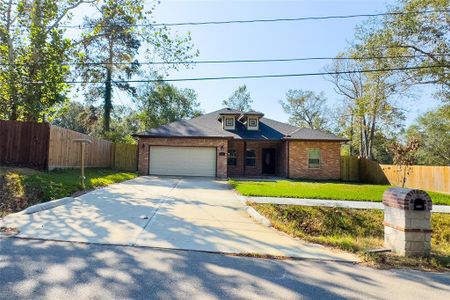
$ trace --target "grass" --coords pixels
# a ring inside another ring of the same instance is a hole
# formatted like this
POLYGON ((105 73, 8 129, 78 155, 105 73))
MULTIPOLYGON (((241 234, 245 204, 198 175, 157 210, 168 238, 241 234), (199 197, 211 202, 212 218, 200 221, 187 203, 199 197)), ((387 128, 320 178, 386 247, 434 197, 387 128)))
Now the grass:
MULTIPOLYGON (((42 189, 42 197, 43 201, 46 201, 72 195, 72 194, 81 190, 79 182, 80 170, 72 169, 68 170, 58 170, 47 172, 40 172, 36 174, 29 175, 25 175, 23 179, 24 184, 32 188, 37 188, 45 186, 45 189, 42 189)), ((87 190, 96 188, 123 181, 135 178, 137 173, 127 172, 122 172, 110 169, 86 169, 85 174, 86 179, 85 181, 87 190)))
MULTIPOLYGON (((360 184, 352 183, 324 182, 311 182, 286 180, 268 181, 244 181, 230 180, 230 182, 238 192, 245 196, 289 197, 294 198, 327 199, 365 201, 381 202, 384 191, 391 186, 387 185, 360 184)), ((428 192, 434 204, 446 205, 450 205, 450 195, 433 192, 428 192)))
POLYGON ((341 208, 309 207, 290 205, 281 205, 249 203, 252 207, 272 221, 274 227, 293 236, 312 242, 330 246, 358 254, 370 265, 383 268, 410 268, 428 271, 450 271, 450 214, 432 214, 432 256, 428 258, 413 258, 399 257, 391 254, 367 253, 367 250, 383 247, 384 230, 382 225, 383 219, 383 212, 378 210, 364 210, 341 208))
MULTIPOLYGON (((69 196, 81 191, 79 180, 80 174, 80 170, 72 169, 57 170, 45 172, 27 169, 8 169, 4 168, 0 170, 0 175, 3 179, 3 183, 0 182, 4 190, 0 195, 0 214, 5 214, 20 210, 30 205, 51 200, 69 196)), ((100 169, 94 168, 85 170, 86 184, 86 189, 88 190, 135 178, 138 174, 131 172, 125 172, 109 169, 100 169)))

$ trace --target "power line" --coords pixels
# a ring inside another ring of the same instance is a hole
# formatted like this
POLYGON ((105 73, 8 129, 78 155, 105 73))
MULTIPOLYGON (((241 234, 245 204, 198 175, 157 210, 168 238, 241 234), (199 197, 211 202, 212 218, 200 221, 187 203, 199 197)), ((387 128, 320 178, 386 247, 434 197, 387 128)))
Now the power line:
MULTIPOLYGON (((351 74, 363 73, 384 72, 393 71, 414 70, 434 68, 449 68, 450 66, 423 66, 421 67, 407 67, 399 68, 379 69, 357 70, 346 71, 326 72, 306 73, 284 74, 275 74, 255 75, 233 76, 209 77, 186 78, 164 79, 128 80, 113 80, 114 83, 141 83, 164 82, 196 81, 215 80, 247 79, 274 78, 297 77, 321 76, 328 75, 351 74)), ((103 82, 83 81, 62 81, 58 83, 75 84, 99 84, 103 82)), ((45 82, 25 82, 22 84, 42 84, 45 82)))
MULTIPOLYGON (((163 65, 186 64, 219 64, 242 63, 258 63, 281 62, 309 61, 326 60, 362 60, 385 59, 398 59, 422 57, 427 57, 430 55, 421 54, 416 55, 390 56, 375 56, 353 57, 314 57, 292 58, 259 59, 243 59, 221 60, 208 60, 186 61, 166 61, 168 62, 160 61, 136 62, 115 62, 111 65, 130 65, 134 64, 145 65, 163 65)), ((39 64, 44 62, 33 62, 31 63, 0 63, 0 65, 7 66, 21 66, 39 64)), ((107 65, 110 63, 100 62, 87 62, 80 65, 107 65)), ((75 66, 80 64, 73 62, 66 62, 61 65, 71 65, 75 66)), ((431 54, 435 56, 450 56, 449 52, 444 54, 431 54)))
MULTIPOLYGON (((235 20, 213 21, 191 22, 163 23, 157 23, 139 24, 128 26, 131 27, 163 27, 186 26, 218 25, 229 24, 261 23, 276 22, 310 21, 317 20, 347 19, 356 18, 369 17, 392 16, 398 15, 419 14, 425 14, 446 12, 450 12, 450 10, 427 10, 423 11, 403 12, 374 13, 370 14, 333 15, 323 16, 313 16, 290 18, 257 19, 243 20, 235 20)), ((93 28, 99 26, 93 25, 60 25, 59 28, 84 29, 93 28)))

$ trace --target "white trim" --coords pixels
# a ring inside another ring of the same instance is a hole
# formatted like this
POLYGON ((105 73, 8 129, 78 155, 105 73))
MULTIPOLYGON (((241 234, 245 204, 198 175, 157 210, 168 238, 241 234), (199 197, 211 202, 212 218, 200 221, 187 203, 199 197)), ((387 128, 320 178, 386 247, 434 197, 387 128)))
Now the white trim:
POLYGON ((247 130, 259 130, 259 121, 258 117, 248 117, 247 120, 247 130), (255 120, 256 122, 256 126, 250 126, 250 120, 255 120))
POLYGON ((235 128, 236 120, 234 116, 223 116, 222 119, 223 129, 228 130, 234 130, 235 128), (233 125, 231 126, 227 126, 226 122, 229 120, 231 120, 233 121, 233 125))

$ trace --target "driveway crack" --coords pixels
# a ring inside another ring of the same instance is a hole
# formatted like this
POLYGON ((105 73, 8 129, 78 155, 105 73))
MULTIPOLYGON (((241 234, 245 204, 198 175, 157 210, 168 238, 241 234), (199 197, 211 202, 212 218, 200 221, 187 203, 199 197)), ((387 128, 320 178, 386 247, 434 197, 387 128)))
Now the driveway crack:
POLYGON ((156 207, 153 211, 152 215, 148 218, 148 220, 144 225, 142 229, 138 234, 133 242, 128 245, 132 246, 136 246, 137 243, 141 234, 146 231, 146 229, 152 225, 155 221, 155 216, 162 205, 166 203, 169 198, 170 200, 170 194, 177 188, 179 184, 182 180, 178 179, 175 184, 169 191, 166 195, 162 196, 156 207))

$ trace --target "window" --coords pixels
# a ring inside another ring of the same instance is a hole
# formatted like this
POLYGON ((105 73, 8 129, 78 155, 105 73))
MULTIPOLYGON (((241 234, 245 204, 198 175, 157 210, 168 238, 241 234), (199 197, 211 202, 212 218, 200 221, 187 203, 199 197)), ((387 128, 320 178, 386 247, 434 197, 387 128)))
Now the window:
POLYGON ((236 150, 232 149, 233 150, 229 150, 228 153, 227 164, 230 166, 235 166, 237 161, 236 154, 236 150))
POLYGON ((308 168, 313 169, 321 168, 320 167, 320 150, 318 149, 309 149, 308 152, 308 168))
POLYGON ((233 117, 224 117, 223 125, 224 129, 235 129, 235 118, 233 117))
POLYGON ((245 163, 246 161, 246 166, 255 166, 256 164, 256 151, 251 149, 247 149, 246 152, 246 156, 245 163))
POLYGON ((256 118, 248 118, 248 129, 258 129, 258 119, 256 118))

